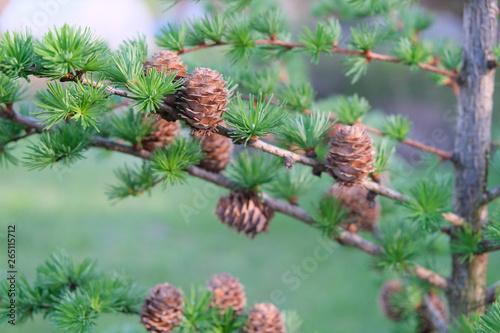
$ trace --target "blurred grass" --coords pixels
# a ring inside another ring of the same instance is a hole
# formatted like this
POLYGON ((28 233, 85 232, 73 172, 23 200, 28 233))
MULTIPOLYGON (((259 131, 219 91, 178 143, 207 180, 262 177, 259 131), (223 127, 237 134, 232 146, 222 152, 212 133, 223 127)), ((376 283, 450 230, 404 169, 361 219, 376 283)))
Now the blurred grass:
MULTIPOLYGON (((102 153, 89 153, 89 159, 68 168, 58 176, 55 169, 41 172, 29 172, 20 166, 0 170, 0 189, 1 233, 6 229, 6 224, 16 224, 18 229, 18 269, 29 278, 34 278, 36 266, 46 260, 52 252, 63 249, 78 260, 88 257, 98 259, 100 269, 124 272, 147 290, 155 284, 167 281, 187 290, 193 285, 202 285, 215 273, 228 272, 238 277, 245 286, 250 306, 257 302, 269 300, 273 291, 279 288, 284 294, 280 308, 297 310, 304 321, 303 332, 365 332, 368 325, 371 332, 386 332, 390 324, 381 316, 376 300, 379 286, 383 277, 371 271, 368 257, 356 250, 335 246, 334 252, 323 261, 319 261, 316 270, 310 260, 318 244, 319 231, 278 214, 272 222, 270 233, 258 236, 251 241, 220 224, 212 214, 218 195, 226 192, 193 178, 188 184, 161 191, 161 187, 156 188, 151 195, 128 199, 114 205, 105 197, 105 185, 114 182, 113 168, 125 162, 130 163, 134 159, 116 155, 104 158, 102 153), (300 278, 290 270, 295 266, 301 266, 312 267, 300 278), (301 282, 299 287, 293 291, 294 283, 282 280, 285 273, 301 282), (198 191, 210 193, 206 202, 194 202, 198 191), (194 213, 188 221, 182 216, 181 208, 192 207, 194 213)), ((139 328, 138 317, 108 316, 99 321, 96 332, 108 332, 111 327, 128 323, 139 328)), ((35 321, 15 328, 16 332, 48 332, 53 330, 49 323, 37 317, 35 321)), ((326 177, 317 183, 320 191, 329 185, 330 181, 326 177)), ((307 198, 307 202, 313 201, 319 192, 307 198)))

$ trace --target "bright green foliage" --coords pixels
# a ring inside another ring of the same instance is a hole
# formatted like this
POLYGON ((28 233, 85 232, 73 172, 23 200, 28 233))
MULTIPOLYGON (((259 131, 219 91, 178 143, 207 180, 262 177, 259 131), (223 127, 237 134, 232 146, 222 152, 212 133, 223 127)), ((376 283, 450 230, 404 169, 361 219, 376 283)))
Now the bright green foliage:
POLYGON ((231 47, 227 54, 230 57, 233 64, 246 65, 251 54, 253 53, 256 39, 253 32, 250 27, 249 20, 244 17, 233 17, 230 21, 228 28, 227 35, 228 43, 231 47))
POLYGON ((146 38, 146 36, 139 33, 138 33, 136 37, 134 38, 125 40, 119 47, 120 51, 121 50, 132 48, 136 48, 137 49, 144 60, 147 58, 148 54, 148 44, 146 38))
POLYGON ((320 143, 331 128, 332 124, 328 115, 320 112, 315 112, 311 115, 303 114, 298 114, 294 117, 290 118, 281 129, 280 134, 280 138, 284 140, 285 143, 296 146, 307 151, 315 148, 320 143))
POLYGON ((376 146, 376 158, 373 166, 375 169, 374 174, 378 174, 385 170, 389 161, 393 155, 395 151, 395 146, 386 140, 381 140, 376 146))
POLYGON ((402 60, 402 62, 410 66, 411 69, 415 69, 419 67, 419 63, 426 63, 431 55, 430 49, 423 43, 421 41, 412 43, 409 38, 401 38, 394 48, 394 52, 396 56, 402 60))
POLYGON ((222 14, 216 13, 209 16, 205 15, 204 17, 192 22, 191 24, 194 33, 200 41, 208 40, 217 43, 221 42, 224 35, 226 31, 226 25, 225 18, 222 14))
POLYGON ((156 43, 159 47, 171 50, 176 52, 183 51, 185 47, 187 34, 188 29, 186 24, 184 23, 176 25, 169 23, 165 27, 161 28, 160 33, 155 36, 156 43))
POLYGON ((145 137, 152 133, 155 129, 155 125, 152 117, 145 117, 143 113, 135 113, 132 107, 127 111, 120 115, 116 115, 112 117, 112 135, 119 138, 127 141, 134 145, 139 145, 143 141, 145 137))
POLYGON ((272 67, 267 67, 260 70, 242 71, 239 79, 244 88, 253 94, 258 94, 260 90, 264 95, 270 95, 274 93, 276 89, 278 83, 279 75, 279 69, 272 67))
POLYGON ((419 182, 409 190, 411 200, 402 203, 409 213, 408 217, 422 227, 430 231, 435 231, 439 228, 442 221, 442 213, 447 211, 445 210, 449 208, 451 195, 449 189, 449 185, 438 181, 425 180, 419 182))
POLYGON ((425 30, 431 26, 433 22, 433 15, 424 9, 420 7, 411 6, 413 7, 399 11, 399 16, 394 25, 402 24, 402 33, 404 37, 411 39, 415 39, 421 31, 425 30))
POLYGON ((64 26, 50 30, 47 34, 43 36, 42 41, 35 43, 34 48, 35 53, 42 59, 41 66, 46 70, 45 75, 58 79, 68 74, 76 75, 80 72, 95 71, 99 71, 107 68, 108 50, 104 42, 100 39, 94 37, 89 28, 82 29, 70 26, 66 24, 64 26))
POLYGON ((198 140, 188 140, 182 136, 172 141, 168 146, 163 149, 158 149, 154 154, 151 160, 152 170, 163 177, 163 184, 165 188, 169 183, 173 185, 186 182, 187 174, 184 170, 190 166, 198 164, 203 157, 203 155, 198 140))
POLYGON ((255 152, 250 156, 247 150, 243 150, 228 167, 226 171, 227 177, 239 184, 239 188, 244 189, 256 189, 260 186, 273 181, 281 165, 281 160, 273 156, 267 156, 260 152, 255 152), (266 170, 266 172, 262 172, 262 170, 266 170))
POLYGON ((296 110, 301 112, 311 108, 315 97, 315 93, 312 85, 308 82, 304 82, 296 84, 292 84, 284 86, 279 90, 279 97, 287 103, 287 105, 296 110))
POLYGON ((160 179, 153 171, 149 162, 144 162, 142 165, 132 168, 126 166, 115 171, 115 175, 120 184, 108 186, 107 195, 110 200, 119 200, 124 199, 130 196, 138 196, 151 189, 160 179))
POLYGON ((475 253, 476 253, 481 249, 479 244, 481 241, 482 231, 474 231, 471 225, 465 225, 455 233, 456 239, 451 241, 451 249, 453 253, 461 254, 460 260, 463 262, 467 260, 470 262, 474 257, 475 253))
POLYGON ((421 290, 417 284, 405 283, 404 284, 401 290, 391 295, 389 303, 396 313, 400 313, 403 320, 413 315, 415 311, 419 306, 422 303, 422 299, 425 291, 421 290))
POLYGON ((129 82, 142 75, 144 71, 143 64, 145 59, 144 54, 144 49, 138 45, 132 44, 128 45, 123 45, 116 51, 112 54, 112 61, 103 73, 113 82, 117 84, 121 87, 125 87, 129 82))
POLYGON ((284 122, 286 115, 281 104, 271 104, 272 96, 266 97, 259 93, 257 100, 250 94, 248 102, 244 102, 239 94, 237 97, 232 99, 229 105, 229 110, 224 113, 224 118, 227 124, 236 128, 235 130, 231 132, 231 136, 246 143, 251 139, 258 137, 263 137, 272 131, 276 131, 284 122))
POLYGON ((21 96, 25 89, 21 89, 21 83, 19 79, 13 79, 4 74, 0 72, 0 106, 3 104, 10 104, 20 99, 21 96))
POLYGON ((59 161, 65 164, 71 164, 83 158, 83 154, 91 142, 94 131, 90 129, 86 129, 74 123, 69 123, 61 126, 50 131, 46 131, 41 134, 39 142, 28 145, 29 150, 25 157, 25 165, 31 170, 41 170, 51 166, 59 161))
POLYGON ((342 96, 337 98, 333 103, 332 108, 336 115, 338 121, 343 124, 353 125, 368 112, 371 108, 370 104, 364 97, 360 97, 356 94, 348 97, 342 96))
POLYGON ((294 165, 292 169, 290 170, 283 169, 278 172, 274 181, 270 183, 269 190, 274 196, 280 198, 293 202, 301 196, 308 192, 315 180, 309 168, 299 165, 294 165))
POLYGON ((456 70, 458 73, 461 69, 462 65, 462 47, 451 44, 443 47, 440 53, 440 60, 442 64, 446 69, 451 70, 456 70))
POLYGON ((33 38, 31 34, 27 32, 10 32, 8 31, 0 36, 0 71, 12 78, 22 77, 28 80, 26 72, 33 61, 33 38))
MULTIPOLYGON (((48 90, 38 93, 38 101, 36 105, 44 110, 38 114, 45 116, 46 128, 49 128, 63 120, 81 120, 81 125, 85 128, 91 125, 97 129, 97 116, 103 112, 103 108, 107 94, 105 91, 105 87, 101 85, 99 80, 93 85, 84 86, 80 81, 70 85, 63 86, 57 83, 47 83, 48 90)), ((91 77, 89 82, 94 82, 91 77)))
POLYGON ((479 319, 478 316, 473 315, 472 319, 463 314, 462 314, 457 318, 453 319, 453 324, 450 325, 449 328, 450 333, 474 333, 473 327, 472 323, 478 319, 479 319))
MULTIPOLYGON (((16 139, 27 133, 24 126, 10 121, 2 118, 0 118, 0 167, 7 167, 11 164, 13 165, 17 165, 17 158, 10 152, 11 148, 11 142, 16 139)), ((21 114, 26 113, 25 109, 21 109, 21 114)))
POLYGON ((304 27, 304 33, 299 36, 299 41, 306 45, 306 50, 312 57, 312 62, 318 63, 320 54, 323 53, 330 54, 331 50, 340 39, 341 37, 341 27, 339 21, 335 19, 330 19, 326 21, 319 22, 314 33, 308 27, 304 27))
POLYGON ((474 327, 474 333, 496 333, 500 332, 500 301, 498 300, 491 305, 486 314, 482 315, 479 320, 475 322, 474 327))
POLYGON ((386 121, 381 130, 384 134, 396 140, 401 141, 405 140, 409 134, 411 127, 413 123, 409 121, 407 117, 400 115, 391 115, 386 118, 386 121))
POLYGON ((401 7, 403 5, 407 4, 410 0, 348 0, 347 2, 351 5, 360 9, 364 10, 368 12, 372 15, 377 14, 386 14, 401 7))
POLYGON ((323 235, 328 238, 334 238, 338 236, 341 231, 340 226, 345 223, 349 223, 351 219, 347 218, 350 211, 341 204, 341 200, 333 196, 324 196, 317 207, 317 209, 312 215, 312 217, 316 227, 321 230, 323 235))
POLYGON ((312 10, 312 14, 317 17, 327 17, 332 14, 337 16, 343 19, 354 19, 358 18, 365 17, 369 14, 368 8, 358 7, 360 6, 354 6, 348 2, 344 0, 322 0, 313 2, 312 10))
MULTIPOLYGON (((65 332, 92 332, 95 321, 101 314, 117 312, 128 313, 135 313, 141 301, 142 291, 126 277, 115 274, 105 274, 96 271, 94 262, 87 259, 77 264, 66 255, 62 253, 51 255, 50 259, 38 267, 35 281, 31 284, 22 276, 18 282, 17 287, 17 300, 16 305, 20 315, 19 319, 21 323, 34 315, 41 314, 49 317, 56 328, 65 332)), ((2 320, 6 320, 9 284, 5 281, 0 288, 0 302, 1 306, 0 313, 2 320)))
POLYGON ((378 25, 372 26, 374 25, 361 24, 355 28, 351 28, 351 35, 348 41, 349 45, 355 50, 364 52, 372 50, 380 43, 385 40, 386 36, 380 29, 378 25))
POLYGON ((133 98, 137 101, 132 105, 139 111, 148 113, 151 112, 155 112, 161 105, 166 95, 170 95, 181 89, 182 84, 182 80, 174 81, 176 73, 174 73, 167 75, 164 68, 160 74, 155 68, 149 70, 146 75, 137 75, 135 78, 135 82, 129 81, 128 86, 129 90, 134 94, 133 98))
POLYGON ((369 65, 369 63, 365 57, 361 56, 354 56, 343 60, 344 65, 346 65, 346 69, 345 74, 348 78, 351 78, 351 83, 353 84, 357 82, 362 76, 366 75, 369 65))
POLYGON ((285 18, 282 12, 278 8, 274 8, 264 12, 258 13, 253 17, 250 23, 250 27, 255 30, 269 38, 273 38, 282 32, 285 22, 285 18))
POLYGON ((403 271, 407 269, 411 269, 418 254, 421 244, 420 240, 422 236, 412 225, 405 221, 401 221, 396 225, 385 224, 381 229, 381 233, 382 237, 380 241, 383 250, 380 256, 376 258, 377 262, 376 263, 379 268, 387 270, 403 271))

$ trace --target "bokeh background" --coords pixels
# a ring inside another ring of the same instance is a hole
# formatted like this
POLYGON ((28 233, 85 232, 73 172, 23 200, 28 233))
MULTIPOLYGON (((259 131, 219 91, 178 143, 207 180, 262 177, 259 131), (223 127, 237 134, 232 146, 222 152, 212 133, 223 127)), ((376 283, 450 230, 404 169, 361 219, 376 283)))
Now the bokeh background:
MULTIPOLYGON (((228 272, 239 278, 246 288, 249 304, 273 299, 281 309, 296 310, 304 321, 302 332, 389 332, 394 326, 381 313, 377 301, 378 289, 389 276, 372 270, 372 259, 359 251, 334 245, 324 260, 313 259, 316 248, 325 246, 318 231, 278 214, 273 221, 270 233, 250 240, 220 225, 212 213, 219 196, 227 191, 195 179, 165 191, 158 187, 149 194, 112 204, 105 195, 106 185, 114 181, 113 170, 124 163, 133 163, 135 158, 99 151, 90 151, 87 159, 68 168, 58 167, 40 172, 30 172, 20 166, 0 170, 0 234, 5 233, 7 224, 17 224, 18 270, 29 278, 34 278, 36 266, 46 260, 52 252, 62 249, 77 260, 88 257, 98 259, 100 269, 125 272, 146 290, 156 284, 167 281, 185 289, 203 284, 215 273, 228 272), (282 292, 282 297, 275 297, 277 289, 282 292)), ((368 120, 374 124, 380 124, 382 114, 406 114, 414 124, 409 137, 449 150, 453 147, 455 104, 453 92, 448 87, 435 87, 424 73, 410 71, 407 67, 376 62, 370 68, 366 77, 353 86, 342 74, 341 56, 322 57, 319 65, 311 65, 307 58, 296 66, 300 74, 311 79, 320 99, 331 95, 357 93, 368 98, 374 109, 368 120), (444 131, 437 141, 432 136, 436 129, 444 131)), ((146 35, 151 44, 150 53, 156 51, 153 36, 166 22, 204 15, 203 6, 191 3, 181 3, 166 13, 158 0, 0 0, 0 31, 28 27, 39 37, 50 27, 67 23, 88 26, 114 46, 126 38, 133 38, 138 32, 146 35)), ((436 23, 423 36, 437 39, 448 38, 460 43, 461 35, 460 1, 428 1, 420 2, 434 13, 436 23)), ((291 30, 296 33, 305 25, 313 26, 316 19, 310 15, 312 1, 281 0, 283 7, 289 18, 291 30)), ((100 319, 96 332, 141 332, 138 318, 108 315, 100 319)), ((220 50, 209 50, 185 57, 187 62, 199 66, 216 66, 224 61, 220 50)), ((417 174, 422 154, 406 147, 398 147, 398 158, 413 177, 417 174)), ((52 332, 49 322, 36 317, 35 321, 7 330, 19 332, 52 332)), ((306 206, 319 199, 332 180, 326 177, 316 180, 314 189, 300 203, 306 206)), ((449 274, 449 264, 446 258, 447 249, 437 246, 436 257, 428 262, 432 268, 444 274, 449 274)), ((489 282, 500 278, 499 255, 492 255, 489 282)), ((394 211, 393 204, 382 199, 387 217, 394 211)), ((25 144, 18 144, 16 154, 21 157, 25 144)), ((34 79, 33 87, 41 87, 44 83, 34 79)), ((0 252, 0 269, 6 263, 0 252)), ((497 171, 493 170, 493 183, 498 177, 497 171)), ((404 181, 393 185, 402 189, 404 181)), ((31 96, 34 90, 30 89, 27 96, 31 96)))

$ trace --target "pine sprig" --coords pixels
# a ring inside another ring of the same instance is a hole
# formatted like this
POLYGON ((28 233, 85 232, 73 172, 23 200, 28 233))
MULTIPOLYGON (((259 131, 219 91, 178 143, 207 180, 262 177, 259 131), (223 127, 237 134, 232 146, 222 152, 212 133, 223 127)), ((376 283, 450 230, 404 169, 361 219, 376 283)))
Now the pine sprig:
POLYGON ((315 224, 317 228, 321 230, 323 235, 328 238, 334 238, 338 236, 340 232, 340 227, 341 225, 350 221, 347 217, 350 211, 341 204, 341 200, 333 196, 329 196, 327 195, 322 198, 317 208, 314 212, 312 216, 315 224))
POLYGON ((475 255, 480 249, 480 245, 479 245, 481 241, 482 231, 474 231, 471 225, 465 225, 455 233, 456 239, 452 239, 451 245, 451 249, 453 253, 461 254, 460 260, 463 262, 467 261, 471 262, 475 255))
POLYGON ((104 73, 112 82, 117 84, 122 87, 125 87, 129 82, 142 75, 144 70, 143 63, 145 59, 144 50, 140 45, 132 44, 127 45, 123 45, 116 51, 112 54, 112 61, 105 70, 104 73))
POLYGON ((281 99, 286 102, 288 106, 295 110, 302 112, 306 110, 311 108, 316 94, 313 87, 309 82, 302 82, 302 83, 286 85, 279 89, 278 94, 281 99))
POLYGON ((203 155, 198 140, 192 140, 188 141, 185 137, 179 137, 172 141, 168 146, 163 149, 158 149, 152 157, 151 162, 152 170, 159 176, 163 177, 163 184, 165 188, 169 184, 174 185, 178 183, 185 183, 187 178, 187 174, 184 170, 190 166, 198 164, 203 157, 203 155))
POLYGON ((373 166, 376 170, 372 173, 376 175, 379 174, 386 169, 389 161, 395 152, 395 146, 386 140, 381 140, 376 146, 376 158, 373 166))
POLYGON ((169 23, 166 26, 161 28, 159 34, 155 36, 155 40, 157 45, 161 48, 163 48, 177 52, 180 52, 184 50, 186 44, 186 40, 188 29, 187 25, 184 23, 176 25, 169 23))
POLYGON ((382 128, 382 133, 396 140, 401 141, 405 140, 409 134, 412 124, 408 119, 408 118, 401 115, 391 115, 386 118, 386 121, 382 128))
POLYGON ((260 186, 270 182, 274 179, 279 169, 282 165, 280 159, 260 153, 255 152, 250 156, 247 150, 243 150, 237 157, 228 167, 226 171, 227 177, 241 185, 239 188, 256 190, 260 186), (266 170, 266 172, 262 172, 262 170, 266 170))
POLYGON ((181 89, 183 82, 182 80, 174 81, 176 73, 166 74, 166 69, 163 69, 160 74, 154 67, 148 71, 146 75, 137 75, 133 81, 129 81, 128 86, 129 90, 134 94, 133 98, 137 100, 133 105, 138 111, 147 113, 156 111, 162 103, 166 95, 170 95, 181 89))
POLYGON ((33 46, 33 36, 28 32, 9 32, 7 31, 0 36, 0 71, 12 78, 22 77, 28 80, 27 71, 33 62, 34 47, 33 46))
POLYGON ((417 184, 408 190, 412 200, 402 203, 409 213, 408 217, 414 221, 420 226, 429 231, 434 231, 438 230, 443 219, 441 214, 448 208, 451 195, 449 192, 449 186, 440 182, 428 180, 417 182, 417 184))
POLYGON ((107 67, 108 55, 109 52, 104 41, 93 36, 89 28, 81 29, 66 24, 61 27, 50 30, 43 36, 41 42, 35 43, 34 48, 35 53, 42 59, 41 66, 46 70, 45 75, 58 79, 68 74, 76 75, 90 71, 99 71, 103 70, 107 67))
POLYGON ((369 102, 363 97, 361 97, 356 94, 348 97, 342 96, 337 98, 334 102, 332 106, 334 112, 335 112, 337 119, 340 123, 349 125, 353 125, 361 119, 371 108, 369 102))
POLYGON ((387 270, 403 271, 407 269, 411 269, 418 254, 421 247, 420 240, 419 233, 416 228, 406 222, 401 222, 396 225, 386 226, 381 229, 381 245, 383 249, 382 254, 377 258, 376 266, 382 269, 387 270))
POLYGON ((202 41, 208 40, 217 43, 221 42, 226 32, 227 26, 224 15, 217 13, 215 13, 210 15, 206 15, 198 20, 191 22, 193 33, 196 37, 197 40, 202 41))
POLYGON ((25 165, 31 170, 41 170, 52 166, 59 161, 65 164, 71 164, 83 158, 83 154, 91 142, 94 131, 87 129, 87 130, 73 123, 66 124, 55 130, 43 132, 39 142, 30 144, 25 157, 25 165))
POLYGON ((96 324, 95 321, 99 316, 96 310, 93 307, 89 295, 81 291, 76 292, 69 292, 63 296, 59 304, 55 306, 55 311, 52 317, 52 321, 55 327, 56 327, 64 332, 71 333, 88 333, 93 332, 93 328, 96 324))
MULTIPOLYGON (((108 95, 105 91, 105 87, 100 85, 100 78, 95 85, 89 85, 85 86, 79 81, 71 85, 66 86, 56 83, 47 83, 48 90, 38 93, 39 101, 35 104, 44 110, 38 113, 46 118, 43 120, 47 123, 46 128, 49 128, 62 121, 71 119, 76 121, 80 120, 82 127, 87 128, 90 124, 98 131, 97 123, 98 124, 97 116, 103 112, 103 106, 108 95)), ((92 75, 89 80, 94 83, 92 75)))
POLYGON ((265 95, 269 95, 273 94, 276 90, 278 82, 279 76, 279 70, 273 67, 267 67, 260 70, 242 71, 240 74, 239 80, 244 88, 249 92, 253 94, 258 94, 260 90, 265 95))
POLYGON ((266 36, 271 39, 275 39, 278 34, 282 32, 285 22, 285 18, 282 12, 278 8, 274 8, 261 13, 257 13, 252 19, 250 23, 250 27, 260 33, 266 36))
POLYGON ((430 49, 422 42, 413 42, 408 38, 401 38, 397 44, 395 45, 394 52, 395 55, 402 60, 402 63, 409 65, 411 69, 416 69, 420 68, 418 63, 427 63, 431 55, 430 49))
POLYGON ((228 43, 231 47, 227 54, 231 59, 232 63, 242 65, 246 65, 250 56, 253 53, 256 39, 253 32, 251 28, 248 20, 242 17, 237 17, 239 18, 234 18, 229 21, 228 26, 229 30, 227 31, 226 36, 228 43))
POLYGON ((346 67, 345 73, 346 77, 351 78, 351 84, 358 82, 362 76, 366 75, 369 65, 369 61, 365 57, 361 56, 353 56, 343 60, 343 63, 346 67))
POLYGON ((0 105, 4 104, 12 104, 20 99, 24 91, 21 87, 21 83, 19 79, 15 79, 11 78, 4 74, 0 72, 0 105))
POLYGON ((297 146, 307 152, 314 151, 317 145, 321 143, 324 137, 331 128, 332 124, 328 115, 320 112, 315 112, 311 115, 298 114, 294 117, 289 119, 281 129, 279 133, 281 138, 289 145, 297 146))
POLYGON ((312 61, 317 64, 321 53, 331 54, 330 49, 337 44, 341 37, 341 26, 338 20, 334 19, 330 19, 327 21, 323 21, 318 24, 315 31, 313 33, 308 27, 304 27, 304 32, 299 37, 299 41, 306 46, 305 50, 312 56, 312 61))
POLYGON ((348 41, 348 43, 353 49, 358 51, 365 52, 372 50, 386 38, 386 34, 382 31, 378 25, 361 24, 356 26, 355 28, 351 28, 351 35, 348 41))
POLYGON ((474 333, 496 333, 500 331, 500 301, 497 300, 491 305, 486 314, 482 315, 478 321, 474 325, 474 333))
POLYGON ((250 140, 255 138, 262 137, 275 130, 282 125, 286 117, 281 104, 271 104, 272 95, 268 97, 263 96, 260 92, 256 100, 253 95, 249 94, 249 101, 244 102, 239 94, 231 100, 228 111, 224 112, 224 118, 228 125, 235 127, 237 129, 231 132, 231 136, 246 143, 250 140))
POLYGON ((133 108, 129 108, 129 110, 120 115, 116 115, 111 118, 112 128, 112 135, 119 138, 127 141, 134 145, 138 145, 150 134, 155 130, 155 123, 153 123, 153 117, 144 117, 143 113, 134 112, 133 108))
POLYGON ((469 319, 465 314, 461 314, 458 318, 454 318, 452 323, 449 327, 449 329, 450 333, 474 333, 473 325, 473 321, 474 322, 479 319, 477 315, 473 314, 469 319))
POLYGON ((158 175, 154 174, 150 163, 144 162, 142 165, 131 168, 126 166, 115 171, 115 175, 119 182, 119 184, 109 186, 106 194, 110 200, 121 200, 131 196, 138 196, 151 189, 154 185, 160 179, 158 175))
POLYGON ((488 223, 486 226, 486 229, 484 233, 485 239, 492 242, 496 243, 500 243, 500 218, 498 213, 495 213, 490 216, 488 223))
POLYGON ((269 184, 269 191, 276 197, 284 199, 292 203, 296 203, 298 198, 308 192, 315 180, 309 169, 303 166, 296 165, 290 170, 283 169, 278 173, 274 181, 269 184))

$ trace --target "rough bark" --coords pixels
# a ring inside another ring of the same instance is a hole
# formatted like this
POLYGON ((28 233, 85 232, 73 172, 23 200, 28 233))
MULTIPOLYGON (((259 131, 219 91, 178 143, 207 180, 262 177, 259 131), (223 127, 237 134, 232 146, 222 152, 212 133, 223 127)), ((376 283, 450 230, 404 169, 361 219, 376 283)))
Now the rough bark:
MULTIPOLYGON (((464 0, 464 6, 463 27, 464 31, 463 52, 464 65, 458 81, 459 85, 457 129, 454 151, 455 173, 454 203, 455 213, 463 218, 477 230, 485 223, 487 216, 486 206, 481 204, 481 200, 485 192, 487 172, 488 152, 490 141, 491 119, 493 103, 494 77, 492 46, 496 43, 498 0, 464 0)), ((475 256, 472 261, 460 262, 460 255, 453 255, 452 262, 452 270, 447 291, 451 317, 456 317, 463 313, 469 315, 473 312, 481 312, 485 310, 484 301, 486 285, 486 271, 488 263, 488 255, 484 253, 475 256)))

